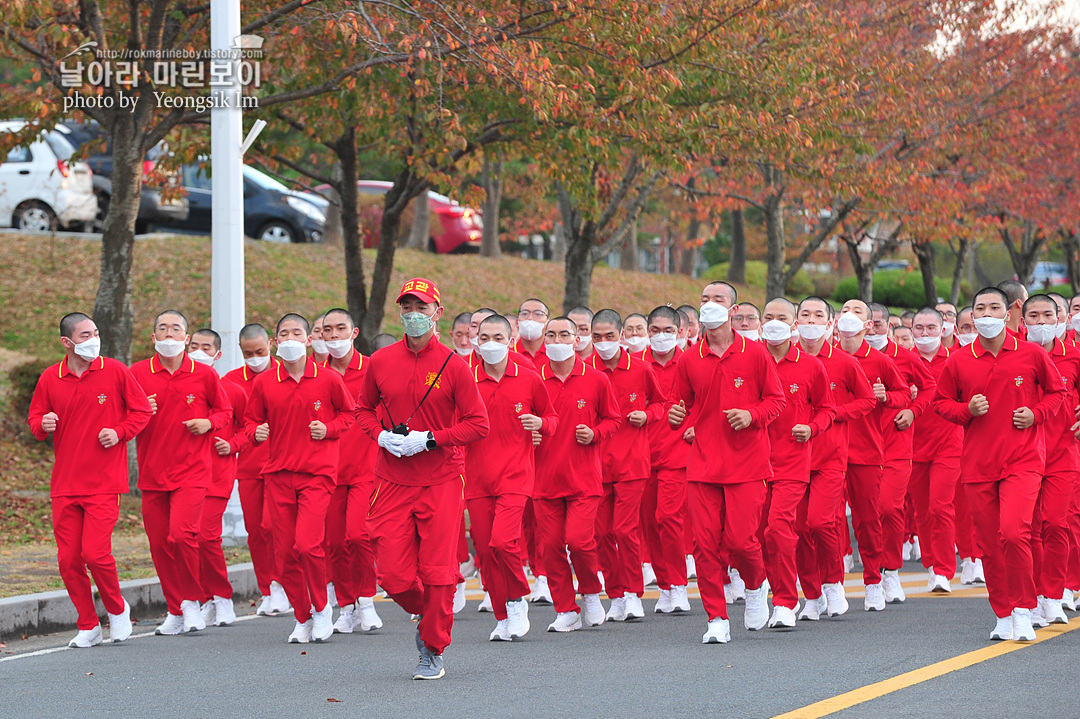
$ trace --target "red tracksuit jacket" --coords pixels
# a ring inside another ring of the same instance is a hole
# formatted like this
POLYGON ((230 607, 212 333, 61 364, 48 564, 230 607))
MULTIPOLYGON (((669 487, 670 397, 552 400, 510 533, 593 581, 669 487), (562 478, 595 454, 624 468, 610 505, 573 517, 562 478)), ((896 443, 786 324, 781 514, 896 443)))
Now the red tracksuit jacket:
POLYGON ((712 352, 707 341, 700 342, 681 357, 677 367, 678 380, 675 401, 684 400, 689 412, 686 422, 676 430, 681 435, 685 426, 695 426, 695 438, 688 458, 687 477, 689 481, 712 483, 738 483, 772 478, 768 424, 778 417, 785 403, 774 360, 760 344, 747 340, 736 332, 731 345, 720 358, 712 352), (728 408, 748 410, 752 417, 751 426, 739 431, 732 430, 725 413, 728 408))
POLYGON ((53 435, 55 457, 49 495, 56 497, 127 493, 129 488, 126 442, 136 436, 150 420, 152 413, 146 394, 126 366, 112 358, 98 357, 80 378, 68 371, 66 358, 45 370, 39 378, 31 401, 28 422, 35 439, 43 440, 49 435, 41 429, 41 418, 50 412, 58 414, 57 428, 53 435), (99 443, 98 436, 104 428, 115 429, 120 441, 116 446, 106 449, 99 443))
POLYGON ((534 367, 538 371, 549 362, 546 352, 546 346, 542 341, 536 354, 532 355, 525 350, 520 338, 511 345, 510 351, 527 359, 534 367))
MULTIPOLYGON (((258 479, 262 477, 262 470, 268 456, 269 448, 268 443, 253 444, 244 431, 239 431, 230 441, 230 445, 234 452, 238 452, 237 479, 258 479)), ((242 388, 245 394, 244 410, 236 413, 246 424, 246 406, 247 400, 250 396, 255 379, 261 374, 274 371, 281 362, 275 358, 271 358, 270 362, 265 370, 261 373, 255 373, 245 365, 229 372, 225 375, 225 379, 233 382, 242 388)))
POLYGON ((768 427, 772 455, 771 459, 774 478, 810 482, 811 448, 815 439, 808 442, 797 442, 790 431, 796 424, 810 425, 813 439, 818 437, 828 430, 836 413, 827 373, 823 365, 816 357, 805 352, 797 344, 792 343, 790 350, 780 362, 776 363, 776 370, 785 395, 786 402, 780 414, 768 427))
MULTIPOLYGON (((220 455, 211 443, 212 480, 207 492, 208 497, 230 498, 233 486, 237 476, 238 457, 235 451, 227 456, 220 455)), ((220 430, 211 432, 213 437, 228 440, 231 446, 236 435, 243 435, 247 397, 242 387, 228 380, 220 379, 231 406, 229 420, 220 430)))
MULTIPOLYGON (((529 356, 511 350, 507 353, 509 362, 518 364, 519 369, 539 374, 537 367, 529 356)), ((466 357, 467 363, 470 370, 474 370, 483 365, 483 359, 475 350, 471 354, 466 357)))
POLYGON ((877 401, 857 360, 839 348, 826 342, 816 357, 823 364, 829 379, 835 410, 834 422, 826 431, 811 442, 811 471, 846 471, 849 455, 849 424, 873 410, 877 401))
POLYGON ((575 357, 573 369, 564 382, 555 375, 550 366, 543 366, 539 372, 558 418, 558 425, 553 435, 543 439, 536 455, 536 477, 533 496, 538 499, 555 499, 567 497, 602 496, 601 444, 617 430, 623 420, 607 377, 575 357), (577 425, 586 425, 594 431, 593 443, 587 445, 580 445, 575 438, 577 425))
POLYGON ((903 431, 898 430, 893 420, 899 411, 883 411, 882 416, 882 434, 885 445, 884 460, 911 460, 913 455, 914 428, 931 407, 934 393, 936 389, 936 380, 927 369, 919 356, 914 351, 903 348, 890 339, 883 353, 894 362, 904 381, 909 388, 913 385, 917 388, 916 396, 907 407, 913 412, 916 421, 907 429, 903 431))
POLYGON ((984 349, 980 338, 949 357, 939 379, 933 407, 941 416, 966 428, 961 459, 961 482, 968 483, 997 481, 1006 476, 1030 472, 1043 474, 1046 457, 1044 428, 1064 401, 1065 393, 1060 374, 1045 350, 1038 346, 1018 339, 1010 334, 996 358, 984 349), (1036 421, 1032 427, 1023 430, 1013 427, 1013 410, 1025 406, 1032 410, 1036 421), (983 394, 987 399, 990 411, 979 417, 972 417, 968 404, 975 394, 983 394))
POLYGON ((1045 428, 1046 455, 1046 473, 1072 473, 1080 469, 1080 447, 1070 428, 1076 423, 1075 408, 1080 400, 1077 393, 1080 388, 1080 350, 1066 345, 1060 340, 1055 340, 1054 347, 1049 356, 1060 373, 1065 392, 1065 398, 1061 406, 1048 421, 1045 428))
POLYGON ((608 377, 617 402, 622 423, 615 433, 601 445, 602 478, 605 483, 629 480, 647 479, 651 474, 650 449, 648 438, 648 429, 650 425, 666 424, 667 399, 662 391, 650 366, 621 348, 616 369, 611 371, 597 353, 590 358, 590 366, 608 377), (647 424, 636 428, 628 420, 628 415, 634 411, 644 411, 647 416, 647 424))
MULTIPOLYGON (((338 485, 353 485, 374 481, 374 468, 379 446, 364 431, 358 422, 345 431, 339 438, 339 456, 338 485)), ((348 368, 342 378, 351 397, 357 401, 371 360, 354 349, 348 368)), ((337 374, 337 371, 330 366, 330 360, 326 360, 322 365, 325 370, 337 374)))
POLYGON ((899 409, 907 408, 911 401, 911 392, 893 361, 880 352, 872 348, 865 341, 853 356, 859 362, 870 388, 879 378, 886 387, 886 399, 884 403, 875 401, 874 408, 863 417, 852 421, 849 427, 849 446, 848 463, 862 465, 882 465, 885 458, 882 433, 883 417, 887 415, 890 421, 899 409))
MULTIPOLYGON (((938 460, 960 457, 963 441, 963 431, 961 427, 944 419, 931 405, 930 410, 924 413, 914 425, 913 462, 932 462, 938 460)), ((935 396, 937 383, 949 357, 964 348, 952 351, 942 345, 932 361, 927 361, 921 355, 917 356, 935 379, 935 396)))
POLYGON ((685 469, 689 455, 690 443, 683 439, 683 433, 688 424, 684 424, 681 432, 672 432, 667 422, 667 412, 674 403, 671 398, 676 394, 677 374, 677 366, 680 359, 684 355, 684 350, 676 348, 672 359, 663 365, 656 361, 651 348, 646 348, 639 357, 651 366, 665 400, 663 413, 659 422, 646 424, 647 434, 651 452, 650 458, 652 470, 663 469, 685 469))
POLYGON ((487 413, 467 364, 459 356, 446 357, 457 353, 432 338, 417 354, 408 348, 407 338, 379 351, 367 360, 369 367, 361 387, 357 415, 362 430, 376 443, 380 432, 393 428, 380 422, 379 408, 392 422, 408 422, 411 430, 432 432, 437 444, 435 450, 423 451, 410 457, 399 458, 379 448, 374 472, 377 478, 408 486, 430 486, 461 478, 464 472, 464 446, 487 435, 489 428, 487 413), (421 407, 417 408, 429 387, 433 388, 421 407), (442 375, 437 375, 446 362, 442 375))
POLYGON ((212 477, 213 434, 219 431, 230 421, 232 409, 220 377, 213 369, 184 356, 180 367, 174 375, 164 368, 160 357, 156 354, 151 358, 134 364, 130 370, 147 395, 156 395, 157 411, 138 438, 136 443, 139 472, 138 487, 142 490, 171 491, 183 486, 209 488, 212 477), (210 419, 211 430, 200 436, 192 435, 182 422, 199 418, 210 419))
POLYGON ((355 422, 355 403, 338 372, 320 367, 308 357, 300 382, 294 381, 282 363, 261 373, 254 381, 245 416, 245 433, 253 444, 256 427, 264 423, 269 424, 268 457, 263 469, 264 474, 281 471, 338 478, 339 439, 355 422), (326 437, 322 440, 312 440, 309 424, 317 419, 326 425, 326 437))
POLYGON ((559 421, 540 376, 531 366, 523 367, 513 360, 509 360, 503 377, 498 381, 492 379, 481 364, 472 371, 478 390, 487 410, 490 429, 486 437, 467 446, 466 450, 465 499, 513 494, 532 496, 535 478, 535 449, 532 443, 532 434, 522 427, 519 417, 523 414, 531 414, 542 419, 540 434, 549 439, 558 427, 559 421))

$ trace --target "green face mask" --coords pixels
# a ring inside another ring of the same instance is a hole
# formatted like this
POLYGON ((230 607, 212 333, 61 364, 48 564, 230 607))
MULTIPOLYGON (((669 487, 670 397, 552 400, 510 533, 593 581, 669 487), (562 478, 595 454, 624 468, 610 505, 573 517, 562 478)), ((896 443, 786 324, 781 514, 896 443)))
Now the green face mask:
POLYGON ((424 336, 432 329, 434 322, 431 317, 420 312, 409 312, 401 316, 402 323, 404 331, 408 336, 416 338, 424 336))

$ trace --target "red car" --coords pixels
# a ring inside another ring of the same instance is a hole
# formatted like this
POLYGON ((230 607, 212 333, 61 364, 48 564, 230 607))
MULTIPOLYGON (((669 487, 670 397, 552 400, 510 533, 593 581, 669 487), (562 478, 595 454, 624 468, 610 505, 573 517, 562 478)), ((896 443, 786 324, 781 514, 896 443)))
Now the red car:
MULTIPOLYGON (((478 252, 481 244, 483 226, 481 212, 472 208, 464 207, 444 195, 428 192, 428 198, 431 217, 429 250, 439 253, 463 253, 478 252)), ((365 248, 375 248, 379 245, 378 231, 381 221, 383 207, 381 203, 369 204, 361 199, 359 211, 365 248)), ((385 195, 394 184, 388 181, 360 180, 357 187, 361 195, 385 195)), ((314 189, 322 193, 329 191, 329 185, 322 185, 314 189)))

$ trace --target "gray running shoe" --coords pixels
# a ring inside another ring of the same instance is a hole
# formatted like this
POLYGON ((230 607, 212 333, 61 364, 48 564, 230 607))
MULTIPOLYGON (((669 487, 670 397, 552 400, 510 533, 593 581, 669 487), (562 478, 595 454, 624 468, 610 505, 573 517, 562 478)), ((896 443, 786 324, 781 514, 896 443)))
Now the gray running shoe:
POLYGON ((445 668, 442 656, 434 654, 425 647, 420 655, 418 664, 414 671, 413 676, 413 680, 436 680, 442 678, 445 674, 445 668))

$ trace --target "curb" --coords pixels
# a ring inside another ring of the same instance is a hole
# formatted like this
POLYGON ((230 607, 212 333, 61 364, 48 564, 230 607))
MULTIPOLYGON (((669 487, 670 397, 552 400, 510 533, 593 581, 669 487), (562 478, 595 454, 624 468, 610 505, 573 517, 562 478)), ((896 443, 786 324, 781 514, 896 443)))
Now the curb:
MULTIPOLYGON (((0 641, 8 641, 34 635, 77 629, 77 613, 65 590, 54 591, 4 598, 0 599, 0 641)), ((159 616, 166 611, 166 604, 157 577, 120 582, 121 592, 131 607, 133 618, 137 618, 147 625, 150 618, 159 616)), ((261 595, 256 582, 252 563, 228 566, 228 576, 234 592, 234 599, 250 599, 261 595)), ((106 618, 107 614, 94 587, 95 603, 99 617, 106 618)))

